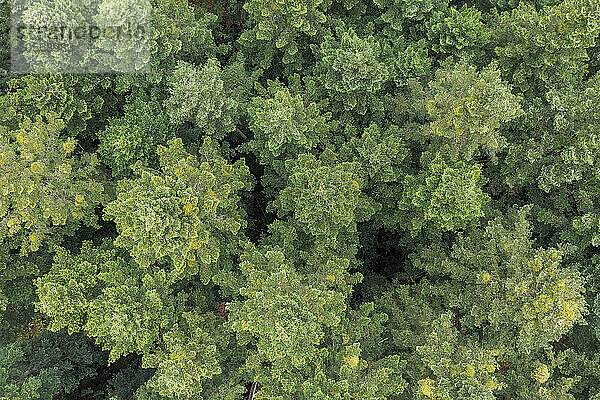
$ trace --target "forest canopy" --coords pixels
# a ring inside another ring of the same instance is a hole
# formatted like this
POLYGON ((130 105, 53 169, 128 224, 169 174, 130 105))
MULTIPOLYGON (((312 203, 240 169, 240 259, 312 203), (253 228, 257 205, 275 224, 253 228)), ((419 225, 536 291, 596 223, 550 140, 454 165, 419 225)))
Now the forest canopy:
POLYGON ((600 400, 600 5, 594 0, 181 0, 0 0, 2 31, 0 42, 0 400, 504 400, 600 400), (10 24, 16 12, 30 23, 68 23, 73 15, 89 24, 118 24, 134 20, 149 22, 145 45, 98 40, 90 51, 75 47, 76 63, 63 51, 41 53, 37 42, 26 35, 17 55, 10 24), (37 66, 36 71, 15 71, 17 61, 37 66))

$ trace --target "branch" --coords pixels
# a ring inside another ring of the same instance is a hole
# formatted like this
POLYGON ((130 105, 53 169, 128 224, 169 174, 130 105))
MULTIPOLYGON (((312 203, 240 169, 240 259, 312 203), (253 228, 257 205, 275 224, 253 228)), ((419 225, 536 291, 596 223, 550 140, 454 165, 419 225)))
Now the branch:
POLYGON ((248 396, 248 400, 254 400, 254 396, 256 392, 257 387, 257 383, 255 382, 253 382, 248 396))

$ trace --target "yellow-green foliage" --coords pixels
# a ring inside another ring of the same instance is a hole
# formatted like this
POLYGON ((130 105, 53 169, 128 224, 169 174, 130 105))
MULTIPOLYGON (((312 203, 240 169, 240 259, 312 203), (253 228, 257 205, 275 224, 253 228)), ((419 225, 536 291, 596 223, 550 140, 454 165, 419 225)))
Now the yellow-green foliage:
POLYGON ((57 242, 59 237, 72 231, 80 225, 96 226, 97 218, 95 210, 104 197, 103 192, 102 176, 98 170, 97 155, 79 151, 76 139, 59 136, 65 124, 53 114, 43 115, 37 115, 33 120, 26 116, 17 129, 0 128, 0 239, 18 239, 22 253, 38 250, 45 242, 57 242))
POLYGON ((440 70, 436 73, 436 78, 429 83, 432 98, 427 101, 426 108, 429 115, 433 120, 428 127, 426 132, 442 138, 441 143, 445 146, 445 150, 452 154, 457 154, 467 159, 472 158, 474 152, 481 148, 492 156, 506 145, 506 141, 500 134, 498 129, 503 124, 517 117, 521 114, 518 97, 511 93, 511 87, 501 80, 500 73, 494 64, 479 71, 473 66, 463 62, 448 68, 440 70))
POLYGON ((600 400, 600 9, 597 0, 103 0, 98 2, 74 0, 0 1, 0 129, 0 400, 108 399, 113 400, 505 400, 600 400), (80 56, 72 67, 96 64, 123 70, 149 47, 150 53, 136 63, 137 74, 63 74, 65 53, 39 51, 39 43, 26 38, 21 59, 10 15, 22 13, 30 23, 65 24, 147 24, 148 42, 96 40, 89 45, 109 51, 99 58, 67 43, 80 56), (50 74, 10 74, 10 68, 29 59, 50 74))
POLYGON ((482 167, 478 164, 468 165, 462 161, 454 163, 448 163, 439 155, 426 163, 427 170, 416 176, 409 175, 405 176, 403 197, 399 203, 400 209, 408 213, 410 217, 407 228, 411 230, 419 230, 429 224, 438 229, 447 230, 460 229, 482 216, 484 207, 489 200, 488 196, 483 192, 482 188, 485 183, 485 178, 482 174, 482 167))
POLYGON ((114 220, 120 233, 114 244, 130 250, 133 257, 140 265, 148 267, 158 261, 171 261, 174 268, 169 278, 173 280, 200 273, 201 279, 208 281, 217 263, 226 259, 239 234, 245 225, 243 214, 239 208, 239 190, 250 188, 247 169, 242 159, 231 165, 219 153, 213 141, 206 139, 198 157, 187 153, 180 139, 169 140, 168 147, 158 146, 158 152, 161 167, 160 172, 145 169, 141 167, 135 168, 138 178, 119 181, 117 199, 106 206, 105 215, 114 220))

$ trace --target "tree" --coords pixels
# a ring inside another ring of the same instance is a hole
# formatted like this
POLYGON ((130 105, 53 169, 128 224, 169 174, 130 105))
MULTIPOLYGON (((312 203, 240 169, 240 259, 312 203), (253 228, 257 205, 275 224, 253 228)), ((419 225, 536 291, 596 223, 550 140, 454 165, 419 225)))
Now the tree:
POLYGON ((157 266, 151 269, 138 265, 129 256, 107 241, 97 248, 90 242, 84 242, 78 254, 74 254, 62 248, 58 248, 49 274, 35 280, 40 301, 35 306, 50 319, 49 329, 53 331, 65 330, 70 333, 83 331, 109 352, 108 362, 112 363, 134 352, 142 356, 142 367, 156 369, 147 384, 149 389, 168 398, 192 398, 203 391, 205 380, 221 373, 221 350, 227 347, 227 340, 217 341, 218 337, 225 338, 228 334, 222 331, 222 317, 213 312, 207 312, 216 305, 206 289, 187 292, 179 290, 168 283, 168 269, 157 266))
POLYGON ((384 22, 388 23, 393 29, 401 31, 404 25, 413 21, 422 21, 431 12, 438 7, 442 8, 446 5, 444 1, 437 3, 430 0, 413 0, 408 2, 395 0, 374 0, 375 4, 383 11, 381 18, 384 22))
POLYGON ((503 12, 498 19, 498 24, 494 31, 492 42, 496 43, 496 50, 503 75, 511 80, 513 84, 529 97, 535 96, 554 86, 565 87, 575 82, 585 74, 588 58, 585 50, 593 46, 600 30, 598 10, 591 1, 583 0, 566 0, 552 7, 546 6, 538 11, 532 5, 522 2, 515 10, 503 12))
POLYGON ((542 108, 551 117, 541 126, 535 126, 535 113, 542 110, 541 103, 534 107, 528 112, 527 119, 518 125, 518 130, 511 134, 510 139, 512 143, 501 167, 500 181, 494 184, 498 187, 522 188, 527 201, 533 205, 532 214, 543 229, 549 230, 548 239, 553 242, 566 241, 579 247, 578 253, 584 259, 591 257, 583 254, 598 241, 596 233, 596 210, 595 194, 599 189, 596 169, 598 149, 597 138, 598 116, 589 105, 598 97, 598 77, 596 76, 570 89, 553 89, 548 96, 552 105, 542 108), (527 136, 523 137, 523 132, 527 132, 527 136))
POLYGON ((506 145, 506 141, 499 133, 499 127, 521 115, 518 96, 512 95, 510 86, 503 82, 500 77, 500 73, 494 64, 489 65, 479 72, 472 66, 464 62, 460 62, 453 66, 439 70, 436 74, 436 78, 429 83, 432 98, 427 101, 426 106, 428 114, 433 120, 426 129, 425 133, 440 138, 436 141, 443 146, 445 151, 468 160, 472 159, 475 152, 480 148, 492 156, 506 145))
POLYGON ((136 73, 147 72, 152 83, 158 83, 164 78, 165 70, 173 69, 176 56, 187 54, 193 62, 216 53, 212 30, 217 18, 209 12, 199 12, 186 2, 175 0, 153 0, 116 2, 112 0, 82 2, 66 0, 57 3, 44 0, 37 0, 23 4, 14 15, 15 20, 24 25, 23 58, 18 65, 23 68, 41 73, 60 71, 80 73, 108 73, 113 72, 136 73), (85 33, 86 44, 72 39, 76 28, 95 27, 99 28, 97 35, 91 30, 85 33), (57 38, 46 32, 42 27, 62 29, 73 34, 63 34, 57 38), (55 46, 54 51, 48 52, 43 46, 55 46), (111 27, 118 32, 113 34, 111 27))
POLYGON ((374 308, 366 306, 359 311, 346 313, 345 295, 336 290, 336 276, 328 276, 310 285, 311 276, 301 276, 277 247, 259 249, 250 245, 242 256, 241 268, 247 283, 239 290, 244 300, 231 302, 227 307, 231 312, 228 323, 236 333, 239 344, 252 343, 257 349, 251 352, 246 360, 245 367, 253 378, 262 385, 258 395, 268 398, 292 397, 303 399, 315 398, 334 399, 346 398, 357 399, 366 396, 379 400, 401 392, 405 386, 399 372, 403 365, 398 356, 380 357, 371 364, 362 359, 360 341, 374 331, 378 333, 382 330, 366 328, 371 320, 378 327, 385 319, 386 315, 370 315, 374 308), (324 347, 326 334, 331 328, 333 346, 324 347))
POLYGON ((278 81, 269 81, 263 97, 253 97, 248 107, 249 125, 254 135, 248 146, 262 164, 269 165, 274 164, 273 160, 279 158, 291 158, 325 143, 329 138, 330 125, 328 119, 332 116, 328 114, 322 115, 316 102, 311 100, 306 93, 300 86, 299 76, 296 76, 295 85, 291 88, 286 87, 278 81))
POLYGON ((243 9, 249 14, 249 22, 252 28, 242 33, 239 41, 248 48, 258 46, 258 54, 264 58, 258 62, 262 68, 268 68, 275 53, 283 53, 281 60, 285 64, 298 64, 301 60, 301 53, 302 39, 306 36, 311 37, 316 35, 317 31, 326 20, 325 13, 328 3, 321 0, 249 0, 244 3, 243 9))
POLYGON ((377 102, 376 94, 380 90, 387 80, 388 74, 387 66, 381 60, 381 46, 373 36, 361 38, 351 29, 346 31, 341 26, 336 32, 335 36, 327 36, 319 46, 312 48, 319 61, 316 68, 318 78, 321 83, 328 91, 337 104, 337 108, 341 111, 349 111, 354 110, 363 115, 367 112, 367 106, 375 107, 377 102))
POLYGON ((1 399, 25 400, 34 398, 42 400, 51 400, 59 396, 68 396, 74 393, 78 385, 97 376, 97 370, 105 361, 103 355, 84 337, 80 335, 69 336, 51 333, 46 331, 37 335, 30 341, 18 343, 13 343, 0 347, 0 387, 2 391, 1 399))
POLYGON ((160 101, 144 101, 140 95, 133 103, 125 104, 124 116, 110 119, 105 129, 97 133, 100 144, 98 152, 103 162, 110 167, 112 176, 119 178, 131 176, 131 168, 138 160, 142 166, 149 167, 157 166, 158 158, 156 151, 157 145, 166 143, 167 139, 174 136, 174 129, 170 126, 165 114, 160 112, 161 106, 160 101))
POLYGON ((417 176, 407 175, 404 180, 404 191, 398 207, 404 211, 409 219, 406 227, 410 230, 417 231, 428 225, 434 228, 449 231, 465 228, 473 221, 483 216, 485 206, 490 197, 481 189, 485 183, 485 178, 482 174, 482 167, 478 164, 467 164, 462 161, 454 163, 448 163, 440 154, 434 155, 423 154, 422 159, 426 169, 417 176))
POLYGON ((332 289, 333 283, 331 279, 323 279, 320 287, 308 284, 307 278, 299 274, 287 260, 279 248, 258 249, 250 247, 242 254, 240 267, 247 283, 239 289, 239 293, 246 299, 242 302, 236 301, 227 305, 230 314, 228 323, 237 334, 238 340, 243 343, 253 339, 258 350, 251 358, 252 364, 258 365, 262 362, 274 363, 274 368, 301 368, 306 365, 324 339, 324 329, 340 324, 340 316, 345 310, 345 295, 332 289))
MULTIPOLYGON (((65 52, 38 53, 40 42, 25 37, 24 58, 15 53, 0 66, 0 329, 0 399, 217 400, 392 400, 463 399, 600 400, 600 152, 599 7, 591 0, 478 0, 474 1, 390 0, 180 0, 114 1, 27 0, 10 6, 0 0, 0 15, 20 14, 36 23, 115 25, 132 22, 147 28, 146 42, 116 42, 104 36, 83 47, 74 41, 67 45, 81 57, 72 61, 65 52), (9 61, 37 63, 51 74, 1 75, 9 61), (145 72, 128 74, 67 74, 54 68, 70 67, 145 72)), ((0 58, 9 55, 9 32, 0 35, 0 58)))
POLYGON ((356 223, 367 220, 377 208, 373 201, 362 194, 360 190, 365 183, 358 173, 359 164, 355 162, 336 163, 335 155, 325 153, 326 158, 319 160, 310 154, 300 154, 297 159, 286 162, 286 167, 290 173, 288 186, 280 192, 279 197, 273 204, 280 216, 292 215, 296 224, 310 234, 317 237, 324 242, 335 241, 337 235, 356 232, 356 223))
POLYGON ((0 213, 3 227, 0 237, 3 241, 15 237, 23 254, 38 250, 44 242, 57 243, 63 235, 72 234, 80 225, 97 226, 97 216, 94 209, 105 199, 102 174, 98 169, 98 162, 95 154, 76 152, 77 142, 74 138, 61 138, 60 134, 64 127, 64 121, 57 118, 55 114, 50 113, 45 115, 38 115, 33 119, 25 116, 17 129, 2 127, 0 147, 1 188, 0 195, 0 213))
POLYGON ((51 261, 51 255, 42 250, 29 254, 26 258, 14 252, 9 245, 3 246, 0 256, 0 305, 2 313, 0 320, 0 346, 8 345, 21 339, 31 337, 45 328, 46 324, 35 311, 33 303, 37 300, 35 289, 34 280, 48 272, 51 261))
POLYGON ((21 77, 12 79, 8 82, 7 93, 1 97, 1 101, 6 110, 1 120, 2 124, 14 128, 22 121, 23 115, 32 117, 38 114, 54 113, 58 118, 63 120, 67 131, 74 136, 85 130, 87 121, 92 117, 92 111, 97 112, 102 106, 103 101, 99 97, 87 96, 82 88, 78 91, 74 86, 75 77, 57 74, 55 75, 25 75, 21 77))
POLYGON ((235 129, 236 115, 236 104, 234 99, 227 97, 224 89, 223 72, 216 59, 209 59, 201 70, 188 63, 180 62, 169 80, 171 97, 166 103, 171 121, 175 123, 192 122, 199 128, 208 134, 220 139, 235 129))
POLYGON ((239 204, 239 191, 250 189, 249 172, 242 159, 230 164, 221 156, 212 140, 205 139, 198 157, 187 153, 178 137, 169 141, 167 147, 159 146, 157 150, 160 164, 160 172, 145 169, 139 164, 134 167, 137 178, 120 180, 117 190, 117 198, 105 207, 105 217, 114 220, 119 231, 115 244, 130 251, 135 260, 142 266, 148 267, 158 261, 172 261, 173 269, 169 274, 168 281, 173 281, 198 274, 200 279, 207 283, 219 264, 225 263, 240 241, 245 223, 239 204))
POLYGON ((213 34, 218 17, 204 9, 195 8, 190 2, 175 0, 152 0, 151 35, 151 70, 148 77, 153 84, 157 85, 171 74, 180 60, 200 64, 208 58, 216 56, 217 48, 213 34))
POLYGON ((94 44, 94 57, 100 72, 108 71, 122 73, 136 73, 149 71, 152 65, 151 60, 152 40, 155 36, 151 36, 152 22, 152 0, 129 0, 125 1, 103 0, 97 3, 97 11, 93 14, 92 19, 96 26, 103 30, 107 27, 117 27, 117 35, 104 34, 99 37, 94 44))
POLYGON ((443 55, 451 55, 456 57, 469 59, 473 62, 480 61, 485 55, 486 47, 488 46, 491 34, 485 25, 482 20, 482 13, 476 8, 464 5, 458 9, 451 7, 433 12, 430 18, 426 23, 427 27, 427 36, 432 45, 433 52, 443 55))
POLYGON ((490 221, 485 228, 478 228, 458 237, 452 246, 436 245, 415 252, 411 258, 416 267, 425 271, 428 277, 415 284, 395 286, 380 299, 381 310, 390 316, 390 328, 396 348, 408 357, 413 384, 421 399, 439 396, 458 399, 468 396, 493 399, 503 394, 515 396, 518 392, 541 398, 551 390, 568 392, 573 385, 558 378, 550 380, 549 365, 558 365, 561 352, 553 354, 550 344, 569 332, 574 324, 583 323, 587 310, 584 282, 577 265, 569 265, 563 261, 566 249, 534 248, 531 236, 531 226, 526 218, 527 208, 513 210, 508 216, 490 221))

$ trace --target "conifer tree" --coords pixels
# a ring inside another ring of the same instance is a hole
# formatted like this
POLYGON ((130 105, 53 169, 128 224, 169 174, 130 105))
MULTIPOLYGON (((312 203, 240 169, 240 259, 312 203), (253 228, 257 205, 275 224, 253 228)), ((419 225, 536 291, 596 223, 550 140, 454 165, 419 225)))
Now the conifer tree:
POLYGON ((23 57, 10 53, 10 32, 0 32, 0 400, 58 399, 157 400, 329 400, 600 399, 600 146, 598 141, 600 122, 600 9, 594 0, 478 0, 474 1, 390 0, 198 0, 0 1, 0 13, 8 30, 12 11, 35 23, 107 25, 132 21, 148 27, 145 43, 96 40, 86 49, 68 44, 80 57, 72 66, 65 52, 38 52, 40 42, 26 38, 23 57), (10 58, 35 64, 48 74, 9 74, 10 58), (69 74, 67 70, 104 67, 112 71, 136 70, 134 74, 69 74))
POLYGON ((44 242, 55 243, 63 236, 70 234, 80 225, 97 226, 97 218, 95 208, 105 199, 101 173, 96 155, 78 151, 77 140, 71 137, 61 137, 61 132, 64 128, 64 121, 52 113, 37 115, 33 119, 26 116, 16 129, 1 126, 0 139, 0 167, 2 171, 0 178, 0 214, 2 218, 0 237, 3 241, 15 239, 23 254, 38 250, 44 242))
POLYGON ((158 261, 172 261, 174 270, 169 274, 169 282, 198 274, 201 280, 208 282, 219 263, 226 263, 228 257, 235 252, 245 225, 243 214, 239 208, 239 190, 251 188, 247 169, 242 159, 230 165, 220 154, 214 142, 209 139, 205 140, 198 156, 187 153, 180 138, 168 141, 168 147, 159 146, 157 150, 160 164, 160 172, 147 169, 138 164, 134 168, 138 178, 120 180, 117 190, 117 199, 105 206, 106 216, 114 220, 119 231, 115 244, 129 250, 136 261, 142 266, 148 267, 158 261))

